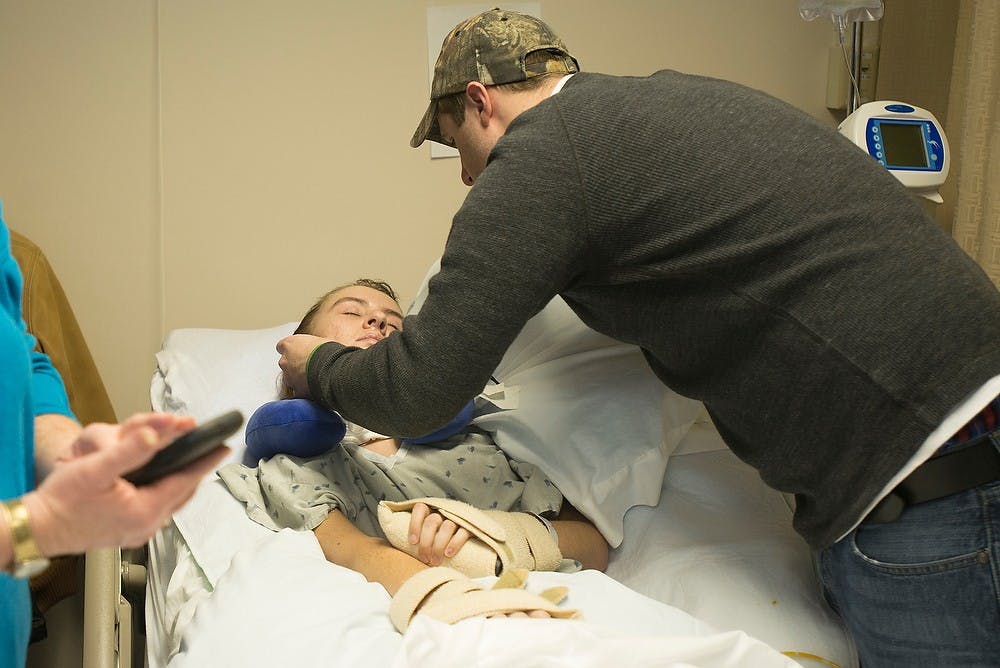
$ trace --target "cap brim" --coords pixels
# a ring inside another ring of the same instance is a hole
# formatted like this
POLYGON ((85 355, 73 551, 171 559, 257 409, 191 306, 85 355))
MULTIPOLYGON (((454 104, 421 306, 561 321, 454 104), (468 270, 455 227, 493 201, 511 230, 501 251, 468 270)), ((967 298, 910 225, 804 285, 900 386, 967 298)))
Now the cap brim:
POLYGON ((437 100, 431 100, 418 126, 411 139, 410 143, 411 147, 416 148, 420 146, 424 141, 430 138, 429 136, 436 123, 437 107, 437 100))

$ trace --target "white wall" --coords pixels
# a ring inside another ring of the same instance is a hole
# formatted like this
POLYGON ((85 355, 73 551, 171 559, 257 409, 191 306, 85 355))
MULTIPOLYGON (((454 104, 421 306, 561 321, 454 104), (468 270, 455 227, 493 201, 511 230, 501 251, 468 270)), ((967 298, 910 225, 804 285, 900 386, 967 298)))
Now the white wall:
MULTIPOLYGON (((0 0, 0 192, 8 223, 44 248, 68 292, 120 417, 148 407, 148 383, 162 336, 171 328, 192 326, 253 328, 294 320, 327 288, 362 275, 387 279, 409 300, 428 265, 440 252, 453 214, 465 196, 456 159, 430 161, 427 147, 411 150, 407 144, 427 99, 425 7, 452 3, 430 0, 88 0, 0 0)), ((559 32, 586 70, 635 75, 670 68, 726 78, 771 92, 834 126, 824 106, 827 48, 834 36, 828 23, 801 21, 796 0, 541 0, 543 17, 559 32)))

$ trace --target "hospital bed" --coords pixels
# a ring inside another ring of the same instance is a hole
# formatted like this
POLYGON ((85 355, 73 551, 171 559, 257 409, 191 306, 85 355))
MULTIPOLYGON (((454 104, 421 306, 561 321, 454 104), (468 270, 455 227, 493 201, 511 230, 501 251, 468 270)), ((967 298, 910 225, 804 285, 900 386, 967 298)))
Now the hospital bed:
MULTIPOLYGON (((388 596, 379 585, 367 583, 360 575, 326 562, 311 532, 271 532, 253 523, 217 479, 205 481, 191 502, 150 542, 147 563, 123 568, 133 587, 140 567, 145 578, 145 642, 149 667, 280 665, 616 665, 626 656, 632 665, 662 665, 674 660, 702 666, 859 665, 848 635, 821 597, 806 544, 792 531, 790 505, 726 448, 700 405, 665 389, 648 369, 639 351, 587 330, 562 300, 555 299, 526 325, 502 361, 484 394, 502 410, 475 418, 514 459, 536 463, 615 546, 606 575, 589 571, 573 574, 532 574, 527 587, 536 591, 556 583, 570 588, 566 604, 583 611, 583 621, 469 619, 449 627, 419 616, 402 637, 393 630, 387 616, 388 596)), ((234 407, 247 414, 276 395, 278 376, 275 341, 294 330, 295 322, 257 330, 178 329, 166 336, 150 389, 153 409, 191 414, 201 421, 234 407)), ((123 643, 105 651, 103 662, 115 653, 127 667, 131 634, 129 613, 116 608, 123 643)), ((231 439, 233 461, 241 459, 242 433, 231 439)), ((114 625, 106 605, 101 634, 114 625)), ((426 293, 426 281, 411 310, 418 309, 426 293)), ((88 628, 99 627, 88 608, 88 628)))

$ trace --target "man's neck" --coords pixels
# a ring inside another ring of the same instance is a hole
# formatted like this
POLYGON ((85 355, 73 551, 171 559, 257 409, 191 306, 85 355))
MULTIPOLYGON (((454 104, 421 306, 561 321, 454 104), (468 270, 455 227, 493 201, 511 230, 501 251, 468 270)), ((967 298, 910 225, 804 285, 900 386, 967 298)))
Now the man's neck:
POLYGON ((500 115, 506 128, 518 116, 551 96, 552 92, 560 81, 560 77, 549 77, 539 86, 528 91, 508 92, 502 92, 498 99, 500 115))

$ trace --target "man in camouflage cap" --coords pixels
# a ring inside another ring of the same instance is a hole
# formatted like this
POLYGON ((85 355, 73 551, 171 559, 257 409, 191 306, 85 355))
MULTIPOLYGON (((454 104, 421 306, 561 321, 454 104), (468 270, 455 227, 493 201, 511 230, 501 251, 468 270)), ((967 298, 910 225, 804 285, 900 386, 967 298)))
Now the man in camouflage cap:
POLYGON ((431 139, 459 149, 462 181, 472 187, 453 221, 444 253, 420 313, 407 319, 405 330, 363 351, 295 336, 278 343, 286 380, 297 391, 380 433, 404 436, 429 432, 448 422, 485 385, 524 323, 558 295, 594 330, 640 347, 654 372, 677 392, 704 402, 727 445, 773 487, 796 496, 794 527, 819 554, 824 586, 850 628, 864 665, 994 665, 1000 653, 1000 612, 988 558, 942 579, 910 573, 906 564, 1000 551, 981 536, 1000 536, 1000 513, 972 511, 977 497, 1000 494, 1000 434, 988 413, 1000 390, 1000 292, 892 175, 831 128, 772 96, 733 83, 666 70, 641 78, 580 72, 561 40, 539 20, 495 9, 462 23, 446 39, 435 69, 431 100, 411 144, 431 139), (978 456, 989 466, 962 464, 978 456))
POLYGON ((496 8, 473 17, 457 25, 446 37, 435 65, 434 76, 431 88, 431 101, 411 140, 411 146, 417 148, 427 139, 443 143, 437 121, 439 99, 464 93, 469 82, 478 82, 486 86, 502 85, 525 81, 544 74, 570 74, 580 70, 577 61, 569 53, 561 39, 543 22, 532 16, 496 8))

